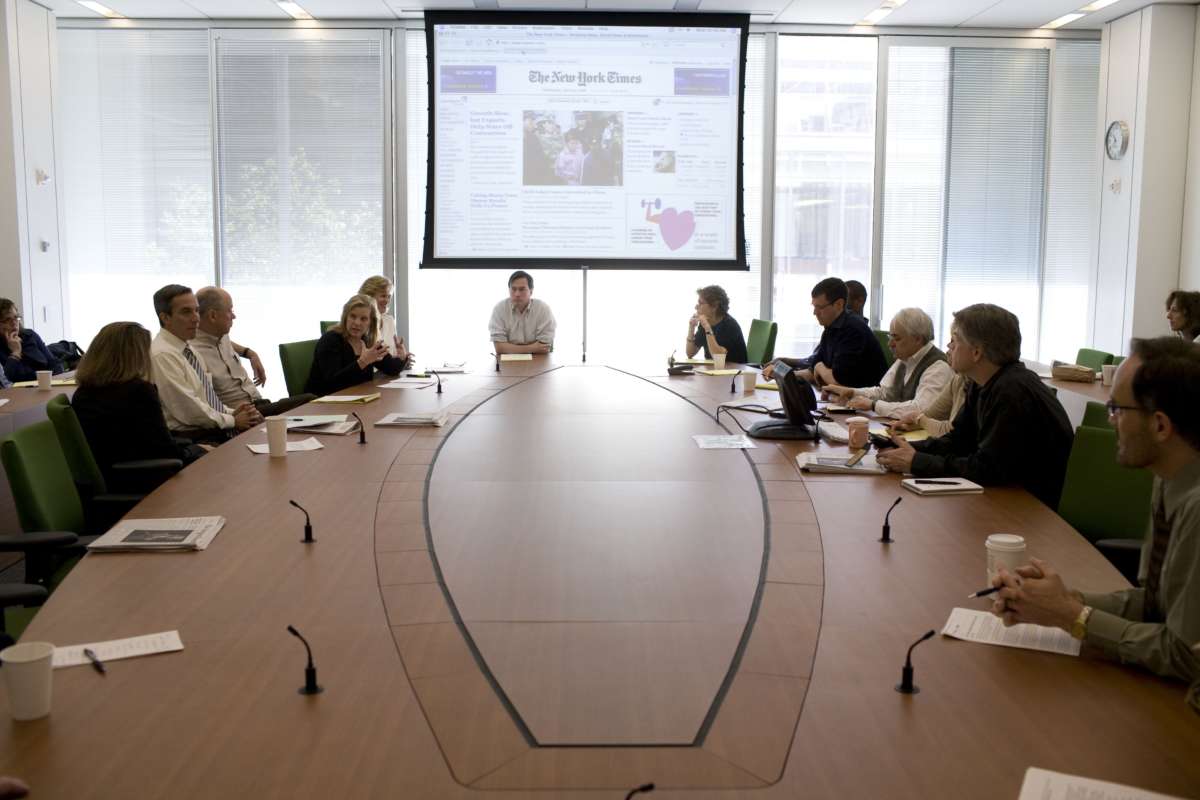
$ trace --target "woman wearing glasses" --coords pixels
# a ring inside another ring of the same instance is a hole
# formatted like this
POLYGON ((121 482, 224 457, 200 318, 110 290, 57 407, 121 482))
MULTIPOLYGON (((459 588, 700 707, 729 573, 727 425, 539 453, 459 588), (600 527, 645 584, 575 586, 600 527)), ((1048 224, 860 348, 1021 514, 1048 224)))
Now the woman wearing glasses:
POLYGON ((0 351, 0 357, 6 382, 14 382, 36 380, 36 372, 48 370, 56 374, 64 371, 63 365, 54 358, 39 335, 31 329, 23 328, 20 313, 12 300, 0 297, 0 351))

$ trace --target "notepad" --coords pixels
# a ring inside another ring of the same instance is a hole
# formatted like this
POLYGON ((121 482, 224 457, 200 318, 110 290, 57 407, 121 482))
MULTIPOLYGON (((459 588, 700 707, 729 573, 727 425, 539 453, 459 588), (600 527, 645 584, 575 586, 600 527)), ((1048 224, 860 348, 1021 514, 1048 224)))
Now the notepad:
POLYGON ((377 400, 382 396, 379 392, 363 395, 329 395, 318 398, 311 402, 318 403, 343 404, 365 404, 377 400))
POLYGON ((711 365, 715 363, 713 359, 692 359, 675 360, 674 365, 711 365))
POLYGON ((178 630, 164 632, 115 640, 59 647, 55 648, 52 657, 52 667, 57 668, 85 665, 91 662, 83 653, 84 649, 91 649, 101 663, 168 652, 182 651, 184 649, 178 630))
POLYGON ((779 391, 779 388, 777 384, 773 382, 762 382, 756 384, 755 388, 757 389, 775 391, 779 391))
MULTIPOLYGON (((51 379, 51 387, 75 386, 77 381, 73 378, 63 378, 61 379, 51 379)), ((29 380, 27 381, 14 382, 12 385, 13 388, 33 388, 37 386, 37 380, 29 380)))
POLYGON ((383 384, 379 388, 388 389, 425 389, 433 386, 438 382, 434 379, 430 378, 416 378, 402 377, 383 384))
POLYGON ((347 415, 308 415, 310 416, 287 417, 287 431, 298 433, 311 433, 325 435, 345 435, 355 430, 358 424, 357 420, 348 419, 347 415))
POLYGON ((941 632, 943 636, 979 643, 995 645, 1075 656, 1079 655, 1082 643, 1060 628, 1043 626, 1026 623, 1005 627, 1001 619, 988 612, 955 607, 941 632))
POLYGON ((731 376, 740 374, 741 370, 733 368, 727 369, 698 369, 694 370, 695 374, 711 376, 731 376))
POLYGON ((132 551, 198 551, 206 549, 225 524, 225 518, 220 516, 209 517, 148 519, 126 519, 119 522, 103 535, 88 545, 88 550, 97 552, 132 551))
POLYGON ((507 354, 500 354, 500 361, 531 361, 533 357, 531 353, 509 353, 507 354))
POLYGON ((374 423, 374 427, 436 426, 440 427, 445 425, 448 419, 448 412, 444 411, 418 412, 399 412, 386 415, 374 423))
POLYGON ((1026 772, 1018 800, 1180 800, 1179 798, 1111 782, 1087 778, 1031 767, 1026 772))
POLYGON ((943 478, 911 478, 902 480, 901 484, 905 489, 920 495, 942 495, 975 494, 983 493, 984 487, 965 478, 945 477, 943 478), (936 483, 922 482, 923 481, 936 481, 936 483))
POLYGON ((693 439, 701 449, 751 449, 757 446, 745 435, 739 434, 737 435, 692 435, 693 439))
POLYGON ((886 474, 887 469, 877 463, 876 458, 873 454, 868 454, 851 467, 847 465, 854 455, 837 456, 823 455, 815 453, 803 453, 796 456, 796 462, 802 471, 817 473, 878 475, 886 474))
MULTIPOLYGON (((316 438, 310 437, 306 439, 297 441, 288 441, 286 451, 289 452, 296 452, 311 451, 325 448, 316 438)), ((269 443, 263 443, 259 444, 247 444, 246 447, 256 454, 269 454, 269 443)))

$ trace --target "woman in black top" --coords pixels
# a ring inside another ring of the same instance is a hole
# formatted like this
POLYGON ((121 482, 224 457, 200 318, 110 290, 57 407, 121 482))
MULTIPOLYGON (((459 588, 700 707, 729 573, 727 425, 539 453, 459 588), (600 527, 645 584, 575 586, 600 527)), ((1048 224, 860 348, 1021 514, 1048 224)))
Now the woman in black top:
POLYGON ((151 369, 149 332, 136 322, 115 322, 104 326, 93 340, 76 371, 77 390, 72 399, 72 405, 110 491, 148 491, 143 475, 135 486, 122 484, 123 477, 110 468, 114 463, 155 458, 182 459, 186 465, 207 452, 202 447, 175 440, 167 429, 156 386, 148 381, 151 369))
POLYGON ((377 306, 373 298, 357 293, 344 306, 339 324, 326 331, 318 342, 305 392, 325 395, 372 380, 375 368, 391 375, 397 375, 410 364, 411 355, 404 346, 402 340, 398 340, 396 356, 389 355, 386 344, 377 338, 378 330, 377 306))
POLYGON ((697 289, 698 301, 695 306, 695 314, 690 318, 686 349, 688 359, 693 358, 702 348, 706 358, 711 358, 713 354, 725 353, 727 362, 734 364, 745 364, 748 358, 745 339, 737 321, 728 315, 729 299, 724 289, 717 284, 697 289))
POLYGON ((34 380, 38 371, 48 370, 55 374, 63 372, 64 368, 61 362, 54 358, 41 338, 35 331, 22 327, 20 314, 13 301, 7 298, 0 298, 0 351, 0 363, 8 380, 14 382, 34 380))

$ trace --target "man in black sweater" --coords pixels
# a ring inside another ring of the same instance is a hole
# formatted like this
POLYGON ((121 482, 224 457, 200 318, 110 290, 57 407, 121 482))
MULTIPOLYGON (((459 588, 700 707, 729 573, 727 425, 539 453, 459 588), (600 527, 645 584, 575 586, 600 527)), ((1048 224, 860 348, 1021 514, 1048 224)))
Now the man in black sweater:
POLYGON ((892 437, 898 447, 879 453, 878 462, 893 471, 909 472, 918 477, 959 476, 983 485, 1020 485, 1051 508, 1057 508, 1074 434, 1061 404, 1045 384, 1019 361, 1021 338, 1018 320, 1011 312, 991 304, 975 304, 955 313, 947 353, 952 369, 970 379, 966 400, 948 435, 911 444, 899 437, 892 437))
MULTIPOLYGON (((817 385, 864 386, 877 386, 888 368, 880 343, 863 318, 847 310, 847 285, 839 278, 826 278, 814 286, 811 293, 813 314, 824 330, 817 348, 809 357, 802 359, 777 358, 800 372, 800 376, 817 385)), ((775 369, 773 363, 762 370, 764 378, 771 379, 775 369)))

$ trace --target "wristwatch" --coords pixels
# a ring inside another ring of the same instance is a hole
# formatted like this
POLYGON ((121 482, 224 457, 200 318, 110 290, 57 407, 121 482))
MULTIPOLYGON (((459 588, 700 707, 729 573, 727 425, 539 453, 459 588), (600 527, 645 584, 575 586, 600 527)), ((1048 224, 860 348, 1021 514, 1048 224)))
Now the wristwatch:
POLYGON ((1085 605, 1078 616, 1073 623, 1070 632, 1072 637, 1079 640, 1085 640, 1087 633, 1087 624, 1093 609, 1092 607, 1085 605))

